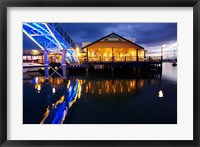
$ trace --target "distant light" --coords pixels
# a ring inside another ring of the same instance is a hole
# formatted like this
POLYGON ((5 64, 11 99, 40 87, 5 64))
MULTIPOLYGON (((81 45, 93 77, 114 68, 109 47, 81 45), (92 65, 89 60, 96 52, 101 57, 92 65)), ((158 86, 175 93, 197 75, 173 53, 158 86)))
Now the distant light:
POLYGON ((56 107, 54 103, 52 105, 52 109, 55 109, 56 107))
POLYGON ((41 89, 41 85, 38 85, 37 88, 38 91, 42 90, 41 89))
POLYGON ((53 95, 56 91, 56 90, 53 86, 52 91, 53 95))
POLYGON ((57 66, 55 66, 55 69, 57 69, 57 66))
POLYGON ((167 45, 163 44, 162 43, 162 47, 165 47, 167 45))
POLYGON ((37 91, 37 93, 40 93, 41 89, 41 85, 37 84, 36 84, 35 88, 37 91))
POLYGON ((158 97, 161 97, 159 98, 164 97, 163 91, 161 90, 160 89, 158 93, 158 97))
POLYGON ((41 53, 37 50, 31 50, 31 53, 29 54, 34 55, 39 55, 41 53))
POLYGON ((76 52, 79 53, 79 49, 80 48, 76 47, 76 52))
POLYGON ((35 83, 38 83, 39 79, 37 76, 35 79, 35 83))

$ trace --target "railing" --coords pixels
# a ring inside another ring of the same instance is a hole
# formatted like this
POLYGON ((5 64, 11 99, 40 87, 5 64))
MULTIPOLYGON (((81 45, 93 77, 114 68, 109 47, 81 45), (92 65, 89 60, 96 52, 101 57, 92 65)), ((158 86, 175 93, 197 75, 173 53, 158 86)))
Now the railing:
MULTIPOLYGON (((161 56, 148 56, 144 58, 139 56, 138 55, 138 59, 137 56, 131 56, 115 57, 103 57, 99 56, 101 57, 88 57, 88 59, 87 61, 87 57, 79 57, 80 64, 81 63, 92 63, 99 62, 97 63, 102 62, 106 63, 105 62, 109 63, 114 62, 114 63, 123 62, 138 62, 136 61, 141 62, 161 62, 161 56)), ((28 62, 43 63, 43 59, 39 60, 23 60, 23 62, 28 62)), ((50 58, 49 61, 49 62, 53 62, 50 58)))
POLYGON ((128 56, 118 57, 120 56, 114 57, 105 57, 99 56, 101 57, 83 57, 79 58, 79 59, 81 63, 85 63, 90 62, 88 63, 97 62, 116 62, 114 63, 121 62, 161 62, 161 56, 150 56, 143 58, 145 57, 135 56, 128 56))

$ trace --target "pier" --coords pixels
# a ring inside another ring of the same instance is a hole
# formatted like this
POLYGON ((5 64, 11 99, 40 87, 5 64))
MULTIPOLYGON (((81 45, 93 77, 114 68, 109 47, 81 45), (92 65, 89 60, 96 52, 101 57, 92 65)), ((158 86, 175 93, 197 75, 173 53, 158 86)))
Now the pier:
MULTIPOLYGON (((23 23, 23 32, 34 42, 39 46, 42 51, 41 53, 37 54, 33 52, 30 61, 36 63, 42 63, 45 77, 47 82, 52 75, 57 74, 65 80, 67 77, 67 73, 72 70, 80 71, 81 69, 87 73, 93 70, 105 70, 110 69, 113 74, 117 70, 122 69, 122 73, 124 68, 130 69, 134 72, 142 71, 149 72, 148 71, 162 73, 162 63, 163 57, 161 56, 153 57, 145 55, 147 51, 142 47, 135 43, 128 40, 117 34, 112 33, 99 39, 98 40, 86 45, 80 49, 71 38, 59 23, 23 23), (37 56, 39 60, 34 61, 32 56, 37 56)), ((24 56, 24 61, 27 61, 28 57, 24 56)))

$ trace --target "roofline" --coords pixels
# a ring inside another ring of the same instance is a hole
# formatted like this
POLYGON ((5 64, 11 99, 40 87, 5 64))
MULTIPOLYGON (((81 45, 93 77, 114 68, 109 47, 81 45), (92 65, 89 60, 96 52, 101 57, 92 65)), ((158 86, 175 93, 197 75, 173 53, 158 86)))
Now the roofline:
POLYGON ((81 48, 82 49, 87 48, 89 46, 94 44, 107 37, 111 35, 112 34, 113 34, 121 38, 122 38, 132 44, 138 47, 139 47, 144 50, 144 47, 141 46, 135 43, 134 43, 127 39, 113 32, 114 33, 111 33, 93 42, 81 48))

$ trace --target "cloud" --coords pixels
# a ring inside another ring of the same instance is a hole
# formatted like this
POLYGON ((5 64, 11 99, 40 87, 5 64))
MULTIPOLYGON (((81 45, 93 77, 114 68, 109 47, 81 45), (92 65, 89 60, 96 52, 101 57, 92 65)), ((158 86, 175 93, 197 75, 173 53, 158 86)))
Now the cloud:
MULTIPOLYGON (((117 33, 118 34, 123 37, 130 38, 134 38, 136 39, 136 43, 144 47, 148 50, 149 53, 153 53, 155 52, 159 53, 160 46, 163 44, 168 44, 168 49, 171 43, 172 44, 177 41, 177 24, 175 23, 63 23, 61 24, 66 31, 71 37, 78 46, 80 47, 82 46, 82 42, 92 42, 97 40, 113 32, 117 33)), ((24 48, 36 48, 36 45, 28 40, 28 38, 24 37, 24 48)))
MULTIPOLYGON (((165 47, 163 47, 163 55, 164 57, 173 58, 175 53, 175 57, 177 54, 177 46, 178 48, 177 43, 177 41, 168 41, 170 42, 166 42, 165 47)), ((148 47, 144 48, 148 50, 147 51, 146 55, 149 56, 161 56, 161 46, 150 46, 152 47, 148 47)))

